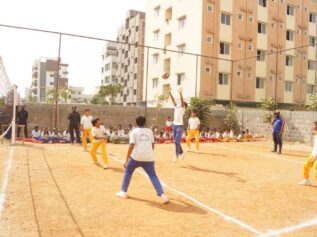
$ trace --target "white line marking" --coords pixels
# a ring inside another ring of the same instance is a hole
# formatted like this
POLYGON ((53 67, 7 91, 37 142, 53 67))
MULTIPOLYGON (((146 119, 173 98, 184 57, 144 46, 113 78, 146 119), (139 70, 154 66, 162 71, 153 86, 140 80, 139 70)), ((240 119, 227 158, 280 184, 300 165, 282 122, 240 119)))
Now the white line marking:
MULTIPOLYGON (((205 209, 222 217, 225 221, 234 223, 242 228, 247 230, 253 233, 258 235, 263 234, 257 230, 253 227, 247 224, 242 222, 235 218, 231 216, 229 216, 218 210, 210 207, 204 204, 196 199, 185 193, 177 190, 164 182, 161 181, 161 183, 164 187, 177 194, 191 201, 201 207, 205 209)), ((108 154, 110 158, 111 158, 119 163, 123 164, 124 162, 114 156, 108 154)), ((146 173, 139 170, 136 171, 148 178, 147 174, 146 173)))
POLYGON ((317 225, 317 217, 316 217, 312 219, 302 223, 287 227, 275 230, 268 231, 267 233, 261 234, 257 237, 271 237, 276 236, 287 233, 293 232, 300 229, 312 226, 317 225))
POLYGON ((2 219, 2 214, 4 209, 4 205, 6 197, 6 192, 8 184, 9 174, 12 166, 13 160, 13 147, 11 147, 9 152, 8 157, 7 165, 4 172, 3 176, 3 180, 0 193, 0 223, 2 219))
POLYGON ((217 145, 213 145, 216 147, 222 149, 226 149, 232 151, 237 151, 246 153, 251 154, 257 155, 259 156, 272 158, 280 160, 288 161, 289 162, 303 165, 303 162, 296 161, 280 157, 277 154, 276 156, 272 155, 265 154, 257 152, 252 151, 248 151, 236 148, 231 148, 217 145))

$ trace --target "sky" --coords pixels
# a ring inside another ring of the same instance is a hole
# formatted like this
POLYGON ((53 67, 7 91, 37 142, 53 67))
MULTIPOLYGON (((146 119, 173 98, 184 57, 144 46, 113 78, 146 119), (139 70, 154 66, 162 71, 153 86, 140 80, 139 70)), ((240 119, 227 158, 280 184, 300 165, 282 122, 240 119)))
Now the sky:
MULTIPOLYGON (((146 0, 117 0, 113 1, 107 0, 56 0, 52 1, 44 0, 1 0, 0 13, 0 24, 18 26, 83 35, 107 39, 116 40, 117 30, 124 22, 126 13, 129 9, 144 11, 146 10, 146 0)), ((2 27, 0 25, 0 54, 2 58, 10 81, 14 84, 18 85, 18 90, 22 96, 24 96, 26 87, 30 87, 32 79, 32 67, 35 59, 42 57, 58 58, 58 35, 20 30, 2 27)), ((85 87, 85 94, 93 94, 96 87, 100 85, 101 77, 101 62, 102 48, 105 42, 62 36, 61 58, 63 63, 69 64, 69 85, 85 87)))

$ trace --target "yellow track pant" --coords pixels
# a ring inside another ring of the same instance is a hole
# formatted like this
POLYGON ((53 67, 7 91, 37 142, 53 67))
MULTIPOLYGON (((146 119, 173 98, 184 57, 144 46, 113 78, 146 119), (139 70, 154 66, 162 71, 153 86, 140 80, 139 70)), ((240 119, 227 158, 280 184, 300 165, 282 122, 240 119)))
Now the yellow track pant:
POLYGON ((190 144, 191 140, 194 136, 195 140, 196 146, 197 151, 199 148, 199 130, 197 129, 193 129, 189 131, 186 139, 187 147, 190 148, 190 144))
POLYGON ((304 166, 304 177, 305 179, 309 179, 309 173, 311 168, 313 167, 313 171, 316 178, 317 178, 317 163, 316 159, 315 162, 313 156, 310 155, 307 159, 304 166))
POLYGON ((91 129, 83 129, 82 140, 83 147, 86 149, 87 147, 87 136, 89 136, 89 139, 91 143, 93 139, 93 138, 91 134, 91 129))
POLYGON ((106 142, 104 141, 93 140, 92 145, 92 147, 90 153, 92 158, 94 162, 97 162, 97 156, 96 154, 99 147, 101 148, 102 157, 104 164, 108 165, 108 158, 106 150, 106 142))

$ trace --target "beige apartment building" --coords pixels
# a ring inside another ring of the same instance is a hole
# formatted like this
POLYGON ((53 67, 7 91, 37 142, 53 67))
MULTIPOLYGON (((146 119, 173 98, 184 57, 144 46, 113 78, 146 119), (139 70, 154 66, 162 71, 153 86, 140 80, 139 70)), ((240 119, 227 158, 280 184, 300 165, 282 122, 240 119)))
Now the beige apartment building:
POLYGON ((122 84, 124 88, 122 93, 118 97, 116 102, 125 105, 136 105, 142 103, 143 89, 143 81, 144 59, 144 47, 138 47, 139 44, 144 46, 145 22, 145 13, 137 11, 131 10, 127 12, 125 22, 118 31, 117 38, 117 49, 118 53, 117 60, 118 66, 116 70, 117 80, 118 83, 122 84), (123 42, 127 44, 125 44, 118 42, 123 42))
POLYGON ((32 72, 32 83, 30 89, 30 93, 29 93, 32 97, 36 97, 38 102, 46 102, 47 96, 47 92, 52 89, 56 88, 57 82, 58 81, 59 89, 68 88, 68 66, 70 65, 64 63, 60 63, 58 71, 58 60, 53 58, 43 58, 43 57, 38 60, 35 60, 33 65, 32 72), (59 70, 59 75, 57 78, 57 73, 59 70))
POLYGON ((316 1, 310 0, 201 0, 194 1, 188 0, 155 0, 148 2, 147 13, 146 40, 147 45, 178 51, 178 53, 151 50, 147 86, 147 97, 150 103, 155 100, 155 95, 166 94, 166 88, 182 85, 184 89, 184 95, 187 100, 191 97, 196 96, 221 102, 230 100, 242 102, 258 102, 267 97, 274 97, 279 103, 292 104, 304 104, 316 90, 316 37, 317 5, 316 1), (161 74, 166 71, 170 73, 170 80, 161 80, 161 74), (187 55, 182 52, 196 53, 204 56, 187 55), (276 55, 276 51, 282 51, 276 55))

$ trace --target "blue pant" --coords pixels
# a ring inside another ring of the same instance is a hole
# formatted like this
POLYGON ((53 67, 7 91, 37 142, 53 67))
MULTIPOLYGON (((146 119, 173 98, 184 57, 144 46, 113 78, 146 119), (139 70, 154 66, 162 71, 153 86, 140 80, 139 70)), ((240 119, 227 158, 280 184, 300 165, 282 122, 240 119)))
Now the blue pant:
POLYGON ((161 184, 156 174, 154 166, 154 161, 150 162, 145 162, 137 161, 132 158, 130 158, 128 162, 127 168, 125 170, 122 186, 122 191, 127 192, 132 176, 136 168, 141 167, 143 168, 146 173, 149 177, 156 191, 158 196, 160 196, 165 193, 164 192, 162 188, 161 184))
POLYGON ((181 141, 183 130, 183 126, 181 125, 173 125, 173 136, 176 149, 176 154, 177 158, 178 156, 183 154, 184 153, 181 146, 181 141))

